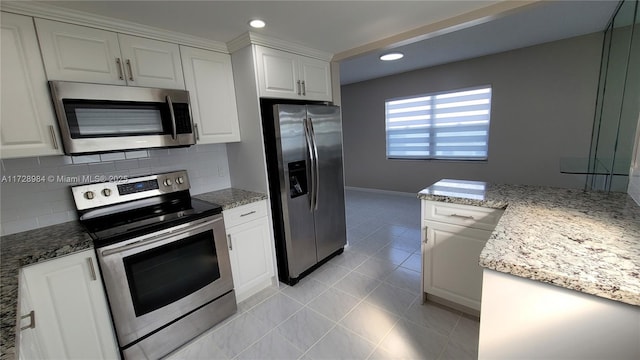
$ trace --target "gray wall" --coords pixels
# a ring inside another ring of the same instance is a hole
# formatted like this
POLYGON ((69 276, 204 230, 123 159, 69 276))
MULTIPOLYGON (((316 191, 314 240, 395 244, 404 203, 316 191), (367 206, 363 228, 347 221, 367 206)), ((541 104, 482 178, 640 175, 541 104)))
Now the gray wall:
POLYGON ((584 176, 560 174, 559 161, 561 157, 588 157, 595 105, 602 41, 602 33, 583 36, 434 67, 343 86, 342 99, 346 186, 396 191, 415 192, 443 178, 469 179, 503 183, 574 187, 584 187, 584 176), (492 84, 492 106, 488 162, 473 162, 430 160, 388 160, 385 153, 385 127, 384 104, 386 99, 475 86, 492 84))

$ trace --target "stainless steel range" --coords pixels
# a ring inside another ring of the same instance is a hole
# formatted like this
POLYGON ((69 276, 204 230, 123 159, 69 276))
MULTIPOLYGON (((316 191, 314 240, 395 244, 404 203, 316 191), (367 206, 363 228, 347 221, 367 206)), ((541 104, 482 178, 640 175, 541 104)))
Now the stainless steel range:
POLYGON ((186 170, 129 179, 125 181, 96 183, 71 187, 81 221, 93 239, 114 322, 121 353, 125 359, 157 359, 167 354, 235 312, 236 305, 221 206, 192 198, 189 192, 189 181, 186 170))

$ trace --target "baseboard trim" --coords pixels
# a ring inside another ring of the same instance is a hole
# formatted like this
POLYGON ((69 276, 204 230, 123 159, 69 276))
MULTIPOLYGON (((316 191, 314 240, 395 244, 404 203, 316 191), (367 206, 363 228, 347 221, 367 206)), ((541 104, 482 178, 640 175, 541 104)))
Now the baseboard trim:
POLYGON ((349 190, 365 192, 377 193, 381 194, 394 195, 402 196, 413 197, 417 198, 417 193, 402 192, 378 189, 366 188, 357 187, 345 186, 345 190, 349 190))

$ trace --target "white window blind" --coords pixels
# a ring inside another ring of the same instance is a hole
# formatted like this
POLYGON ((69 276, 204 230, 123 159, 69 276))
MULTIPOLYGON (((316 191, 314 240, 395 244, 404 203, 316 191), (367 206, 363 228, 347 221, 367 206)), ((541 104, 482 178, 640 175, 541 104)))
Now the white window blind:
POLYGON ((393 99, 385 101, 387 153, 387 158, 410 159, 444 159, 467 160, 485 160, 488 156, 488 143, 491 101, 491 86, 486 86, 479 88, 462 89, 452 92, 435 93, 400 99, 393 99))

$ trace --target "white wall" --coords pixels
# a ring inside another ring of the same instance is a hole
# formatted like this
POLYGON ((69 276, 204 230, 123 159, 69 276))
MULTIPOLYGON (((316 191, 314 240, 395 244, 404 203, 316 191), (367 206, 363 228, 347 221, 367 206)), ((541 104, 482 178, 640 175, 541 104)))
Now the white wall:
POLYGON ((198 145, 187 148, 161 149, 110 153, 97 155, 77 156, 55 156, 7 159, 1 161, 0 177, 3 181, 0 185, 0 211, 1 235, 5 235, 55 224, 77 219, 74 202, 69 187, 77 183, 72 181, 67 181, 66 177, 79 177, 81 181, 83 177, 93 177, 101 175, 116 175, 128 177, 186 169, 191 183, 191 193, 196 194, 230 187, 229 168, 225 144, 213 145, 198 145), (36 183, 15 182, 28 175, 42 176, 44 181, 36 183))
POLYGON ((415 192, 443 178, 454 178, 504 183, 572 187, 584 187, 584 176, 560 174, 559 164, 562 157, 588 157, 593 123, 603 34, 598 33, 578 37, 434 67, 342 86, 342 103, 346 186, 409 192, 415 192), (385 121, 384 108, 386 99, 476 86, 492 84, 492 107, 489 143, 489 159, 485 162, 426 160, 391 160, 386 158, 385 121))

